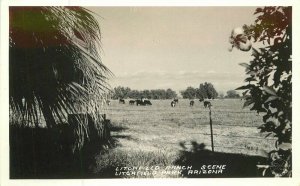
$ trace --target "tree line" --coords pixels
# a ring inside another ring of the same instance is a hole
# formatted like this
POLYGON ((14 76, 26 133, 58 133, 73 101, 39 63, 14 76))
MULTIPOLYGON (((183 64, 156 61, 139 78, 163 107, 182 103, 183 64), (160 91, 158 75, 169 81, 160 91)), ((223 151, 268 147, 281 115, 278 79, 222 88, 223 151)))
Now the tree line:
MULTIPOLYGON (((177 93, 173 90, 171 88, 165 89, 140 90, 135 90, 128 87, 119 86, 114 88, 110 96, 112 100, 113 99, 139 99, 143 98, 152 99, 172 99, 178 97, 177 93)), ((228 90, 226 96, 222 93, 219 94, 214 87, 212 83, 208 83, 206 82, 200 84, 198 89, 190 86, 188 87, 184 90, 180 91, 182 98, 187 99, 213 99, 218 97, 221 98, 239 98, 241 97, 237 91, 235 90, 228 90)))
POLYGON ((177 97, 177 93, 173 90, 169 88, 167 89, 162 89, 144 90, 133 90, 128 87, 126 87, 118 86, 113 89, 111 97, 113 99, 128 99, 126 98, 137 99, 145 98, 150 99, 172 99, 177 97))
POLYGON ((207 99, 222 98, 220 99, 227 98, 239 98, 244 97, 244 95, 242 96, 235 90, 228 90, 225 96, 223 92, 218 93, 216 89, 214 87, 212 83, 210 83, 204 82, 206 83, 201 83, 199 86, 199 88, 195 88, 190 86, 188 87, 184 90, 180 92, 183 98, 186 99, 207 99))

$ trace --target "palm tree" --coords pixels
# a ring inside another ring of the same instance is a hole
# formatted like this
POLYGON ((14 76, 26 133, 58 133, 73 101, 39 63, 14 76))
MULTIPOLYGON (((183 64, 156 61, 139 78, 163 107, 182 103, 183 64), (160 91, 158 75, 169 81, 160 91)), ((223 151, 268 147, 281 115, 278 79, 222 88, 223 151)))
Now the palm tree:
POLYGON ((9 16, 10 20, 9 25, 9 81, 10 117, 18 116, 22 119, 21 125, 38 127, 40 118, 44 118, 48 129, 66 120, 69 114, 81 112, 89 113, 96 117, 103 107, 105 93, 110 90, 106 80, 111 74, 110 70, 101 62, 100 53, 100 40, 101 38, 99 26, 93 15, 89 10, 79 7, 10 7, 9 16))

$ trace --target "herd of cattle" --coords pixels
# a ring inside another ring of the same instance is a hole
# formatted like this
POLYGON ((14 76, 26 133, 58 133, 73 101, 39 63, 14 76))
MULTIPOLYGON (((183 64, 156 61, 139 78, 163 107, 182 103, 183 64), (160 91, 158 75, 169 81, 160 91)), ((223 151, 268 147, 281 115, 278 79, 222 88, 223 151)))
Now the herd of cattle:
MULTIPOLYGON (((205 108, 213 106, 212 105, 210 101, 204 101, 204 99, 199 99, 200 102, 203 102, 205 108)), ((176 105, 177 103, 178 105, 178 99, 173 99, 175 100, 171 101, 171 107, 175 107, 176 105)), ((190 100, 190 107, 193 107, 195 102, 194 100, 190 100)))
MULTIPOLYGON (((141 105, 142 106, 151 105, 153 104, 149 101, 151 100, 141 99, 137 99, 135 100, 129 100, 129 104, 132 105, 136 104, 137 106, 141 105)), ((125 100, 123 99, 119 99, 119 104, 125 104, 125 100)))
MULTIPOLYGON (((136 104, 138 106, 143 106, 152 105, 152 104, 149 100, 142 98, 143 99, 129 100, 129 105, 133 105, 136 104)), ((206 101, 203 99, 199 99, 200 102, 203 102, 205 108, 209 107, 209 109, 212 105, 210 101, 206 101)), ((179 100, 177 99, 173 99, 171 102, 171 107, 175 107, 179 102, 179 100)), ((123 99, 119 99, 119 104, 125 104, 125 100, 123 99)), ((190 100, 190 107, 193 107, 195 102, 194 100, 190 100)), ((107 100, 107 105, 110 105, 110 100, 107 100)))

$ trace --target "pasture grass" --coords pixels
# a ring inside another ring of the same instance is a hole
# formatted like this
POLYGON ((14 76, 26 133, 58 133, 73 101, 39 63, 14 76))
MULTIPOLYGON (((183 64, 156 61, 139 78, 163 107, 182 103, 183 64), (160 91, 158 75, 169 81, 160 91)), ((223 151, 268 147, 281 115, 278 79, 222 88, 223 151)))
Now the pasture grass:
MULTIPOLYGON (((163 167, 170 165, 174 162, 171 161, 175 158, 171 157, 168 153, 161 151, 140 151, 142 150, 134 151, 126 151, 119 149, 114 149, 109 151, 100 153, 96 158, 96 164, 93 170, 95 177, 110 178, 156 178, 163 177, 160 175, 150 175, 146 176, 142 175, 133 175, 129 176, 125 175, 124 176, 116 175, 116 168, 127 167, 152 167, 156 166, 163 167)), ((177 176, 172 176, 175 177, 177 176)))
MULTIPOLYGON (((94 168, 94 173, 99 176, 116 177, 113 172, 117 166, 147 166, 156 165, 163 166, 174 165, 176 161, 182 157, 182 152, 191 152, 196 150, 194 144, 204 144, 206 150, 211 150, 211 145, 209 121, 209 110, 202 105, 197 99, 193 107, 189 107, 189 100, 180 99, 178 104, 173 109, 170 105, 171 100, 152 100, 152 106, 143 106, 129 105, 127 99, 125 104, 119 104, 117 100, 113 100, 110 106, 106 109, 107 118, 111 120, 112 128, 111 134, 115 141, 115 147, 107 152, 99 154, 96 159, 96 164, 94 168)), ((238 99, 212 100, 212 115, 215 151, 219 153, 232 153, 244 156, 264 156, 265 152, 273 149, 274 145, 274 138, 264 139, 264 134, 259 133, 257 127, 261 125, 262 121, 262 116, 249 110, 249 108, 242 108, 244 102, 238 99)), ((170 176, 155 175, 159 177, 168 177, 170 176)), ((170 177, 179 177, 172 175, 170 177)))

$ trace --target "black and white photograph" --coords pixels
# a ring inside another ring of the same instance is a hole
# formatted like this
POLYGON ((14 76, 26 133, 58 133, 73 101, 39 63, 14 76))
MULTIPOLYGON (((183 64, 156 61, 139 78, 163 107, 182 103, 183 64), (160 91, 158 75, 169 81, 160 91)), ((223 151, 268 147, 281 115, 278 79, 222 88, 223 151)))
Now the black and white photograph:
POLYGON ((51 6, 8 6, 8 43, 0 43, 8 45, 8 83, 9 123, 1 123, 8 126, 8 180, 27 180, 120 179, 136 179, 149 180, 161 178, 167 179, 240 178, 279 178, 292 179, 294 162, 292 136, 293 112, 292 58, 293 44, 293 6, 111 6, 51 6))

